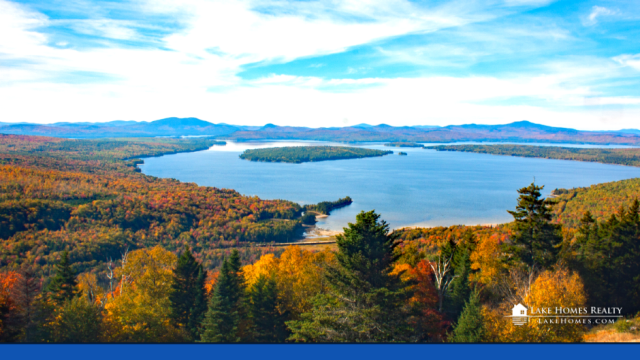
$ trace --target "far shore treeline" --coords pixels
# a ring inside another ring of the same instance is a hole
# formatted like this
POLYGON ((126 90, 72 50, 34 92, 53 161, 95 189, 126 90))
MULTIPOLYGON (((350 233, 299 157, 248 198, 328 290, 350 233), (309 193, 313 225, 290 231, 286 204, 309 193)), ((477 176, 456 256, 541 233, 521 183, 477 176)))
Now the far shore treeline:
POLYGON ((136 171, 136 159, 145 155, 192 151, 210 146, 206 139, 68 140, 27 136, 1 136, 0 149, 0 342, 56 343, 103 342, 249 342, 253 343, 314 342, 566 342, 601 341, 618 335, 637 340, 640 306, 640 178, 580 188, 554 190, 554 199, 541 198, 542 186, 534 183, 517 190, 519 197, 511 223, 494 226, 460 226, 391 230, 380 213, 362 211, 336 239, 335 250, 318 248, 254 246, 266 242, 290 242, 303 223, 302 212, 325 213, 351 202, 350 197, 306 207, 284 200, 263 200, 226 190, 147 176, 136 171), (547 324, 534 321, 516 327, 507 316, 518 302, 528 307, 622 308, 623 320, 584 324, 547 324))
POLYGON ((419 148, 423 148, 424 146, 425 145, 411 142, 392 142, 390 143, 385 143, 384 146, 389 147, 406 147, 419 148))
POLYGON ((362 148, 335 146, 301 146, 297 147, 282 147, 245 150, 239 157, 243 159, 253 161, 299 163, 331 160, 352 159, 371 157, 377 157, 392 154, 392 151, 385 151, 362 148))
POLYGON ((497 155, 502 155, 567 160, 594 162, 632 166, 640 166, 640 149, 636 148, 577 148, 550 146, 539 146, 498 144, 500 145, 448 145, 426 146, 425 149, 434 149, 437 151, 451 151, 470 152, 497 155))

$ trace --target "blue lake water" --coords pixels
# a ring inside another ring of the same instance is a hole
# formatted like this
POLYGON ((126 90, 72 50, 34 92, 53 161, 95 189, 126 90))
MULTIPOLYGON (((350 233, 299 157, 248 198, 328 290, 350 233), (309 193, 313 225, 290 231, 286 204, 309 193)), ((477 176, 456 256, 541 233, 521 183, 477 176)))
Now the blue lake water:
MULTIPOLYGON (((362 210, 376 210, 392 227, 421 226, 493 224, 511 221, 511 217, 505 210, 514 208, 518 197, 517 189, 529 185, 535 178, 536 184, 545 185, 543 194, 547 195, 555 188, 571 188, 631 178, 640 177, 640 168, 573 161, 527 158, 456 152, 439 152, 417 148, 391 148, 378 144, 356 145, 372 149, 393 150, 395 154, 382 157, 297 164, 242 161, 238 156, 246 149, 281 146, 336 145, 328 142, 279 142, 228 142, 227 146, 215 146, 206 151, 176 154, 144 159, 145 163, 139 166, 144 174, 196 183, 200 185, 234 189, 245 195, 255 195, 264 199, 284 199, 303 204, 331 201, 347 196, 354 200, 352 205, 332 212, 330 216, 321 220, 316 226, 329 230, 341 231, 362 210), (397 156, 398 151, 406 152, 409 156, 397 156)), ((592 147, 587 145, 562 145, 569 146, 592 147)))

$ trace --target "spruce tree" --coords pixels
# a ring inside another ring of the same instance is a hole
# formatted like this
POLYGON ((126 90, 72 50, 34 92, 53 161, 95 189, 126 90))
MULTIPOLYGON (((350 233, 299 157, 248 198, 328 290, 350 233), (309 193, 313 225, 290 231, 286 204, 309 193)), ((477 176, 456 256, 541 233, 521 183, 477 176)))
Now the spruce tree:
POLYGON ((198 339, 201 331, 202 330, 201 325, 208 307, 207 304, 207 296, 205 287, 206 277, 206 271, 201 267, 196 278, 195 297, 195 301, 191 310, 192 315, 189 319, 188 326, 192 333, 192 340, 198 339))
POLYGON ((173 272, 173 277, 169 299, 171 304, 171 318, 173 323, 176 327, 186 329, 191 339, 197 339, 199 332, 199 325, 202 321, 206 310, 205 291, 204 287, 206 274, 201 264, 197 262, 187 247, 185 252, 181 255, 173 272))
POLYGON ((409 341, 412 337, 412 330, 408 323, 409 311, 404 305, 412 293, 407 283, 401 280, 398 274, 390 274, 398 257, 395 250, 398 245, 398 233, 389 233, 389 226, 374 211, 362 212, 357 215, 355 224, 350 223, 342 235, 336 236, 338 251, 335 257, 339 266, 326 268, 326 278, 330 290, 324 295, 320 295, 315 298, 312 312, 303 314, 301 320, 287 322, 293 333, 291 339, 306 341, 354 342, 382 342, 409 341))
POLYGON ((287 315, 278 309, 278 298, 277 287, 275 279, 261 275, 253 286, 248 291, 250 302, 250 314, 253 326, 252 331, 252 337, 254 342, 269 343, 284 342, 289 335, 285 322, 287 319, 287 315))
POLYGON ((466 301, 468 300, 471 293, 471 289, 469 281, 469 277, 472 273, 470 257, 475 248, 476 244, 475 235, 471 232, 467 232, 457 245, 454 253, 452 263, 454 278, 449 287, 449 292, 448 297, 450 298, 447 304, 446 311, 452 320, 456 320, 460 315, 463 310, 466 301))
POLYGON ((79 294, 77 287, 78 283, 76 278, 76 274, 71 268, 67 251, 64 251, 60 262, 56 266, 56 273, 47 287, 47 291, 50 298, 56 303, 61 304, 67 300, 71 300, 79 294))
POLYGON ((466 303, 458 321, 454 329, 452 338, 451 339, 452 342, 482 342, 485 338, 486 330, 484 324, 484 319, 482 315, 482 311, 478 292, 474 291, 466 303))
POLYGON ((562 241, 561 226, 551 223, 552 216, 551 207, 553 203, 545 198, 541 198, 541 191, 545 186, 537 186, 533 182, 530 186, 517 190, 520 194, 517 206, 515 211, 508 211, 515 219, 516 234, 512 238, 512 244, 506 246, 506 251, 512 255, 512 259, 524 264, 529 271, 538 268, 546 268, 554 264, 562 241))
POLYGON ((207 312, 204 320, 202 326, 201 342, 223 342, 228 343, 244 341, 248 340, 245 330, 246 316, 245 305, 244 282, 240 273, 240 260, 237 250, 233 250, 230 258, 224 260, 222 267, 215 286, 214 293, 209 303, 207 312))

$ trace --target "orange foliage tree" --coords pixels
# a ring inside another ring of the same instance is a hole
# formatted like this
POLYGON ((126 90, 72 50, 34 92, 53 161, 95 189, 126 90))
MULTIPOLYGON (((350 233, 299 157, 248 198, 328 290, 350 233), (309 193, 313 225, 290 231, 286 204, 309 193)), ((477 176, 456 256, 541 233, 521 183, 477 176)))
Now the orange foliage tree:
MULTIPOLYGON (((523 325, 514 325, 510 317, 504 317, 511 314, 511 309, 515 304, 504 302, 497 309, 491 310, 486 307, 482 309, 491 341, 508 342, 581 342, 585 333, 584 319, 556 317, 529 317, 527 323, 523 325)), ((539 275, 528 290, 523 302, 530 312, 536 309, 548 308, 552 310, 552 315, 562 315, 562 312, 555 314, 556 308, 584 308, 586 304, 586 298, 582 281, 577 273, 571 273, 563 268, 553 271, 546 271, 539 275)))

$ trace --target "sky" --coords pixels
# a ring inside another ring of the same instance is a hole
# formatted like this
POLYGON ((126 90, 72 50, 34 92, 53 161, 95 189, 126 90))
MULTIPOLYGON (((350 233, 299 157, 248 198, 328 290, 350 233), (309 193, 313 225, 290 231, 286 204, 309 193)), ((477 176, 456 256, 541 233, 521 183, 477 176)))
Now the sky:
POLYGON ((116 120, 149 121, 169 117, 195 117, 212 122, 245 125, 272 124, 315 127, 348 126, 361 123, 397 125, 501 124, 524 120, 547 125, 589 130, 640 129, 640 0, 563 1, 543 0, 437 0, 433 1, 375 0, 296 1, 278 0, 168 0, 106 1, 84 0, 14 1, 0 0, 0 123, 102 122, 116 120))

